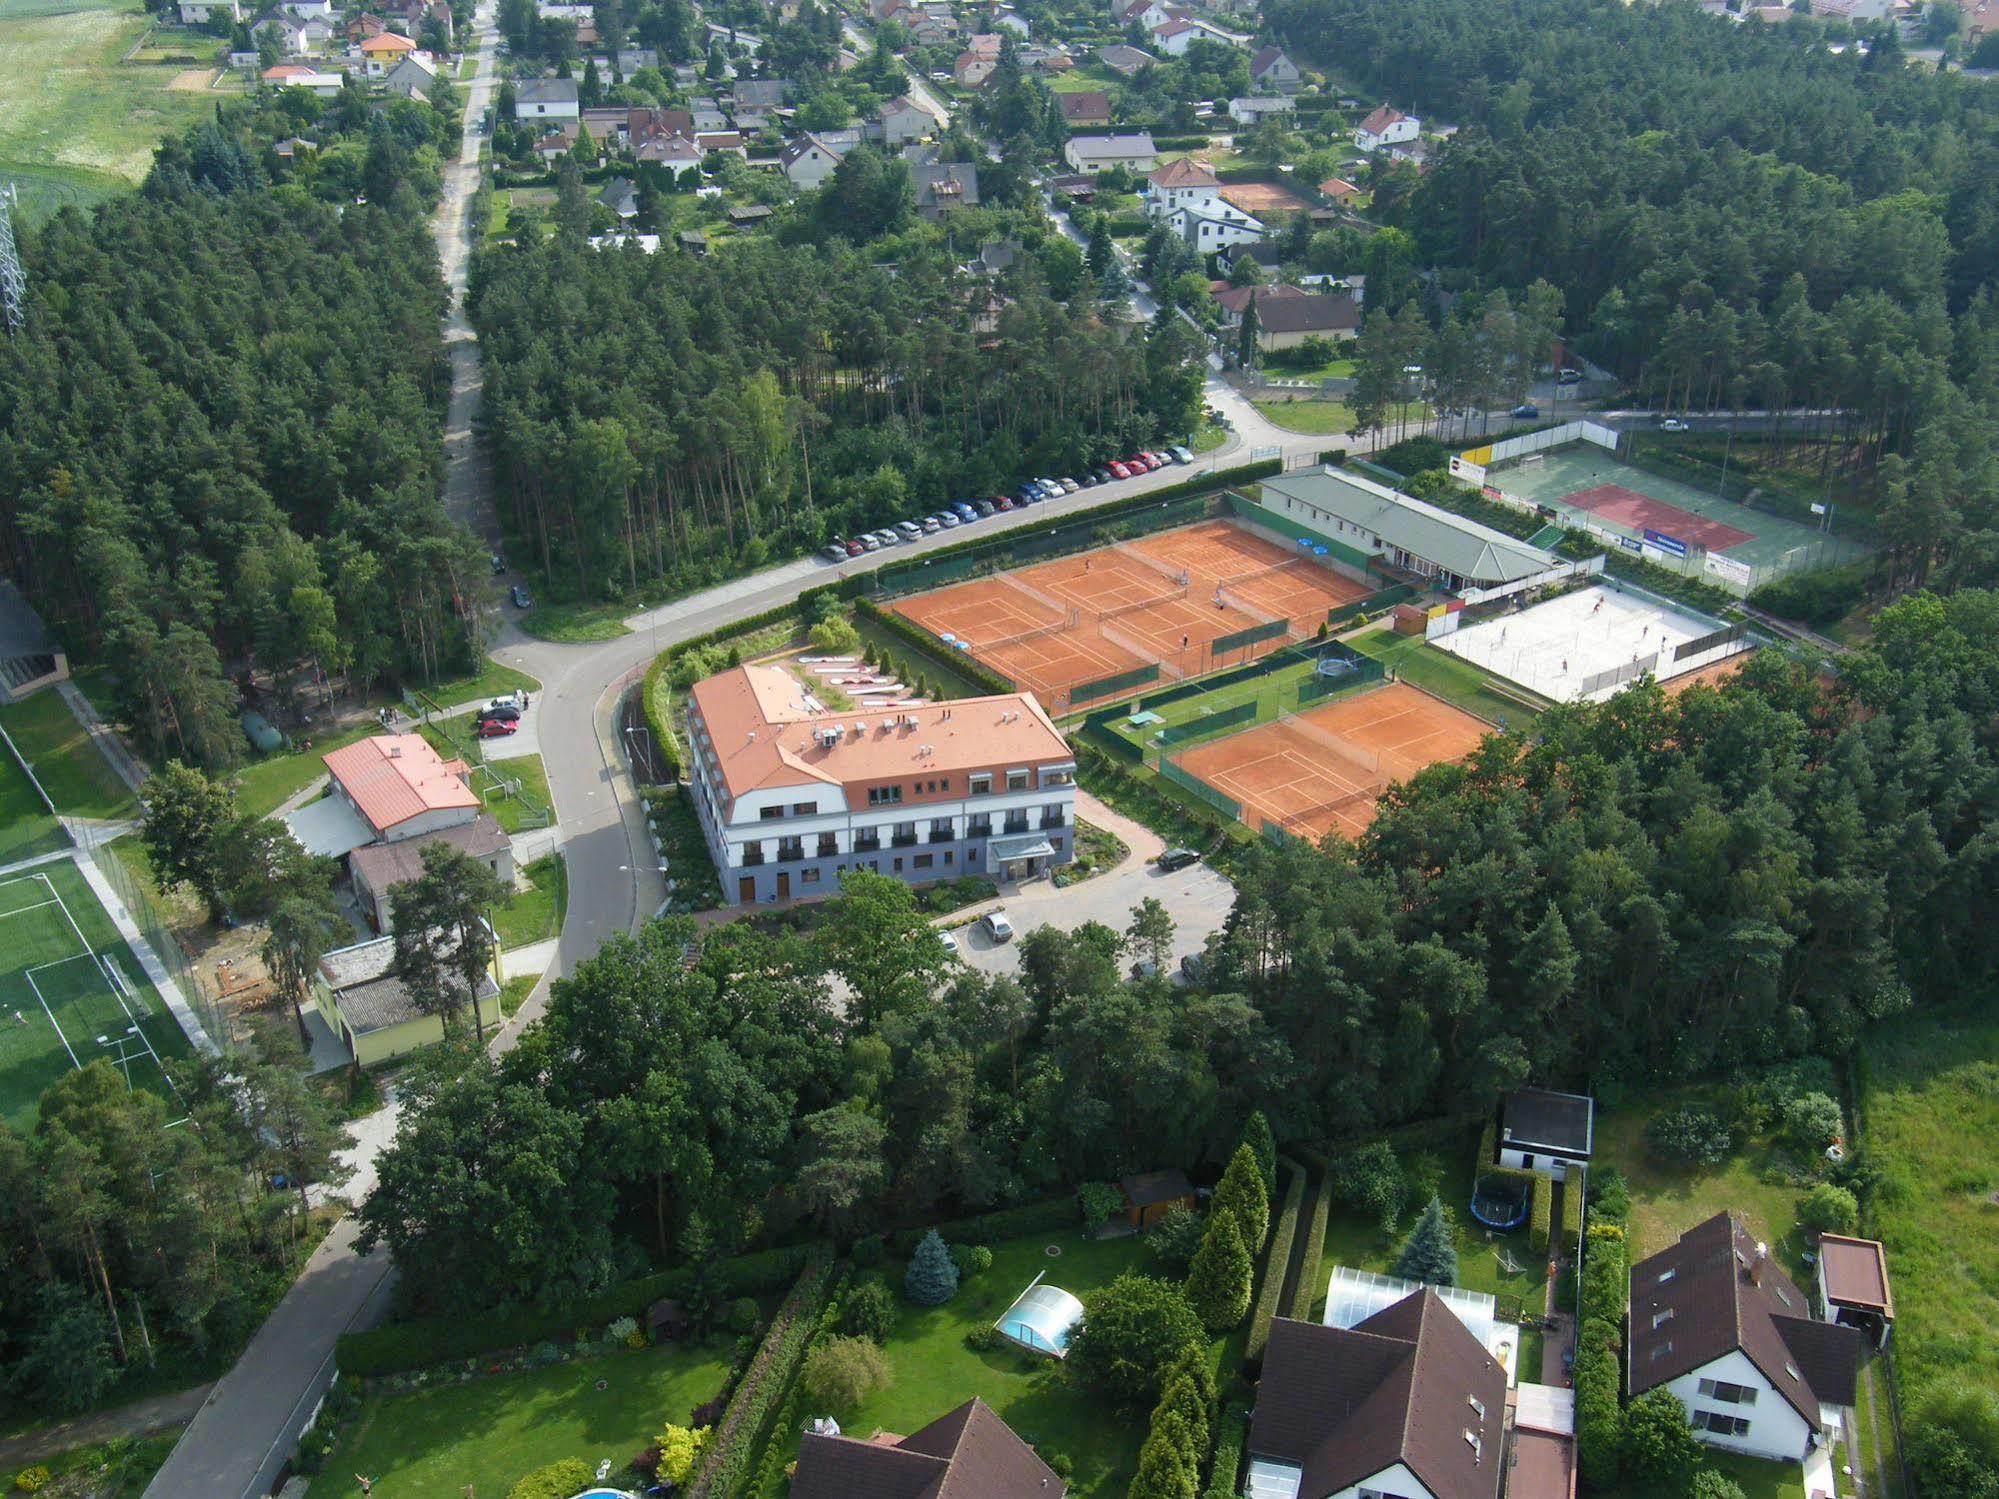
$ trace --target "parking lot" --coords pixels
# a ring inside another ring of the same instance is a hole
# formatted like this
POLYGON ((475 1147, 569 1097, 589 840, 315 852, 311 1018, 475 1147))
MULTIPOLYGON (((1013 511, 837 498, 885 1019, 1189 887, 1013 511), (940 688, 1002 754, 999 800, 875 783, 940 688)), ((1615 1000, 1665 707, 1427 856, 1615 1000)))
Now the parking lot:
POLYGON ((1129 925, 1131 909, 1149 895, 1160 900, 1174 920, 1176 933, 1172 960, 1176 967, 1183 956, 1200 951, 1208 934, 1221 929, 1235 894, 1228 880, 1203 862, 1169 873, 1135 854, 1115 870, 1058 890, 1046 880, 1034 882, 999 901, 1017 931, 1012 943, 994 944, 979 921, 956 930, 961 957, 966 963, 989 973, 1018 973, 1020 939, 1038 927, 1049 924, 1068 931, 1094 920, 1121 933, 1129 925))

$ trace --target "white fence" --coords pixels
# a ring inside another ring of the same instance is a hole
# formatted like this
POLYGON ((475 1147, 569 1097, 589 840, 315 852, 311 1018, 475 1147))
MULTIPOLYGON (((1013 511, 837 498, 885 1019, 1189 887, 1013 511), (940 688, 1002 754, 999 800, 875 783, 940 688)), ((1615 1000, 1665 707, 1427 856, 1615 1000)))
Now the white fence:
POLYGON ((1503 598, 1531 589, 1550 585, 1570 578, 1594 576, 1602 573, 1606 565, 1605 557, 1600 555, 1583 561, 1564 563, 1532 576, 1486 589, 1463 589, 1459 595, 1468 606, 1503 598))
POLYGON ((1486 460, 1486 465, 1491 466, 1522 455, 1544 451, 1578 441, 1585 441, 1614 452, 1618 446, 1618 431, 1593 422, 1579 420, 1542 431, 1504 440, 1491 445, 1486 460))

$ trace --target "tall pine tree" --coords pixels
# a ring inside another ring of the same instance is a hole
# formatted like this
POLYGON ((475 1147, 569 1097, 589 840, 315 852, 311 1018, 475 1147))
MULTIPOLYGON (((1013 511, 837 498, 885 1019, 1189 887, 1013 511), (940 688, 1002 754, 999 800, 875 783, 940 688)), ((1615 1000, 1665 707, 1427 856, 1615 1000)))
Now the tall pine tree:
POLYGON ((1249 1145, 1243 1144, 1238 1147, 1215 1190, 1213 1205, 1215 1211, 1225 1210, 1234 1214, 1246 1248, 1252 1257, 1261 1252, 1268 1228, 1269 1216, 1269 1198, 1260 1169, 1249 1145))
POLYGON ((1187 1280, 1187 1297, 1206 1328, 1212 1332, 1222 1332, 1237 1325, 1248 1310, 1253 1282, 1253 1263, 1234 1212, 1218 1204, 1211 1214, 1203 1240, 1190 1265, 1187 1280))

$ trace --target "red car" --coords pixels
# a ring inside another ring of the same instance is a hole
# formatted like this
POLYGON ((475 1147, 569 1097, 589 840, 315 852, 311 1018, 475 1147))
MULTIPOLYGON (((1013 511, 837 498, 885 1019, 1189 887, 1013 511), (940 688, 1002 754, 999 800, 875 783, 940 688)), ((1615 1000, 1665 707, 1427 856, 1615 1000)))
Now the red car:
POLYGON ((1131 477, 1131 468, 1123 461, 1113 460, 1107 466, 1116 479, 1126 479, 1131 477))
POLYGON ((1156 470, 1162 466, 1157 456, 1148 452, 1139 455, 1148 472, 1156 470))
POLYGON ((1011 511, 1014 507, 1014 502, 1009 498, 1002 495, 996 495, 991 499, 996 511, 1011 511))
POLYGON ((865 549, 862 544, 857 540, 850 540, 845 543, 845 549, 849 557, 861 556, 865 549))
POLYGON ((517 721, 495 718, 481 720, 476 725, 475 731, 478 738, 487 738, 508 736, 517 732, 519 725, 517 721))

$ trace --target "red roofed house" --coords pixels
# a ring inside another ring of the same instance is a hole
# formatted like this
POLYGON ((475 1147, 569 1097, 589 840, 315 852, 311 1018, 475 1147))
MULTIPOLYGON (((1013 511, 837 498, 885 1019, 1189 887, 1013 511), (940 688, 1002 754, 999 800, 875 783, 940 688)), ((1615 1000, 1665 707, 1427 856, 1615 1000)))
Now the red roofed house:
POLYGON ((1369 114, 1355 131, 1356 144, 1363 150, 1375 151, 1392 144, 1416 141, 1421 134, 1421 120, 1404 114, 1388 106, 1381 106, 1369 114))
POLYGON ((877 1436, 868 1440, 841 1435, 831 1422, 818 1421, 802 1436, 796 1470, 789 1491, 793 1499, 888 1499, 1063 1499, 1067 1486, 990 1407, 976 1397, 908 1437, 877 1436))
POLYGON ((510 841, 468 784, 468 766, 460 759, 445 760, 418 734, 372 736, 322 756, 332 779, 328 796, 287 815, 285 821, 306 850, 330 859, 346 857, 357 900, 377 931, 390 930, 390 889, 421 874, 421 849, 439 842, 485 863, 504 883, 513 883, 514 863, 510 841))
POLYGON ((1338 205, 1345 206, 1357 198, 1360 192, 1358 186, 1344 179, 1332 177, 1319 184, 1318 191, 1338 205))

